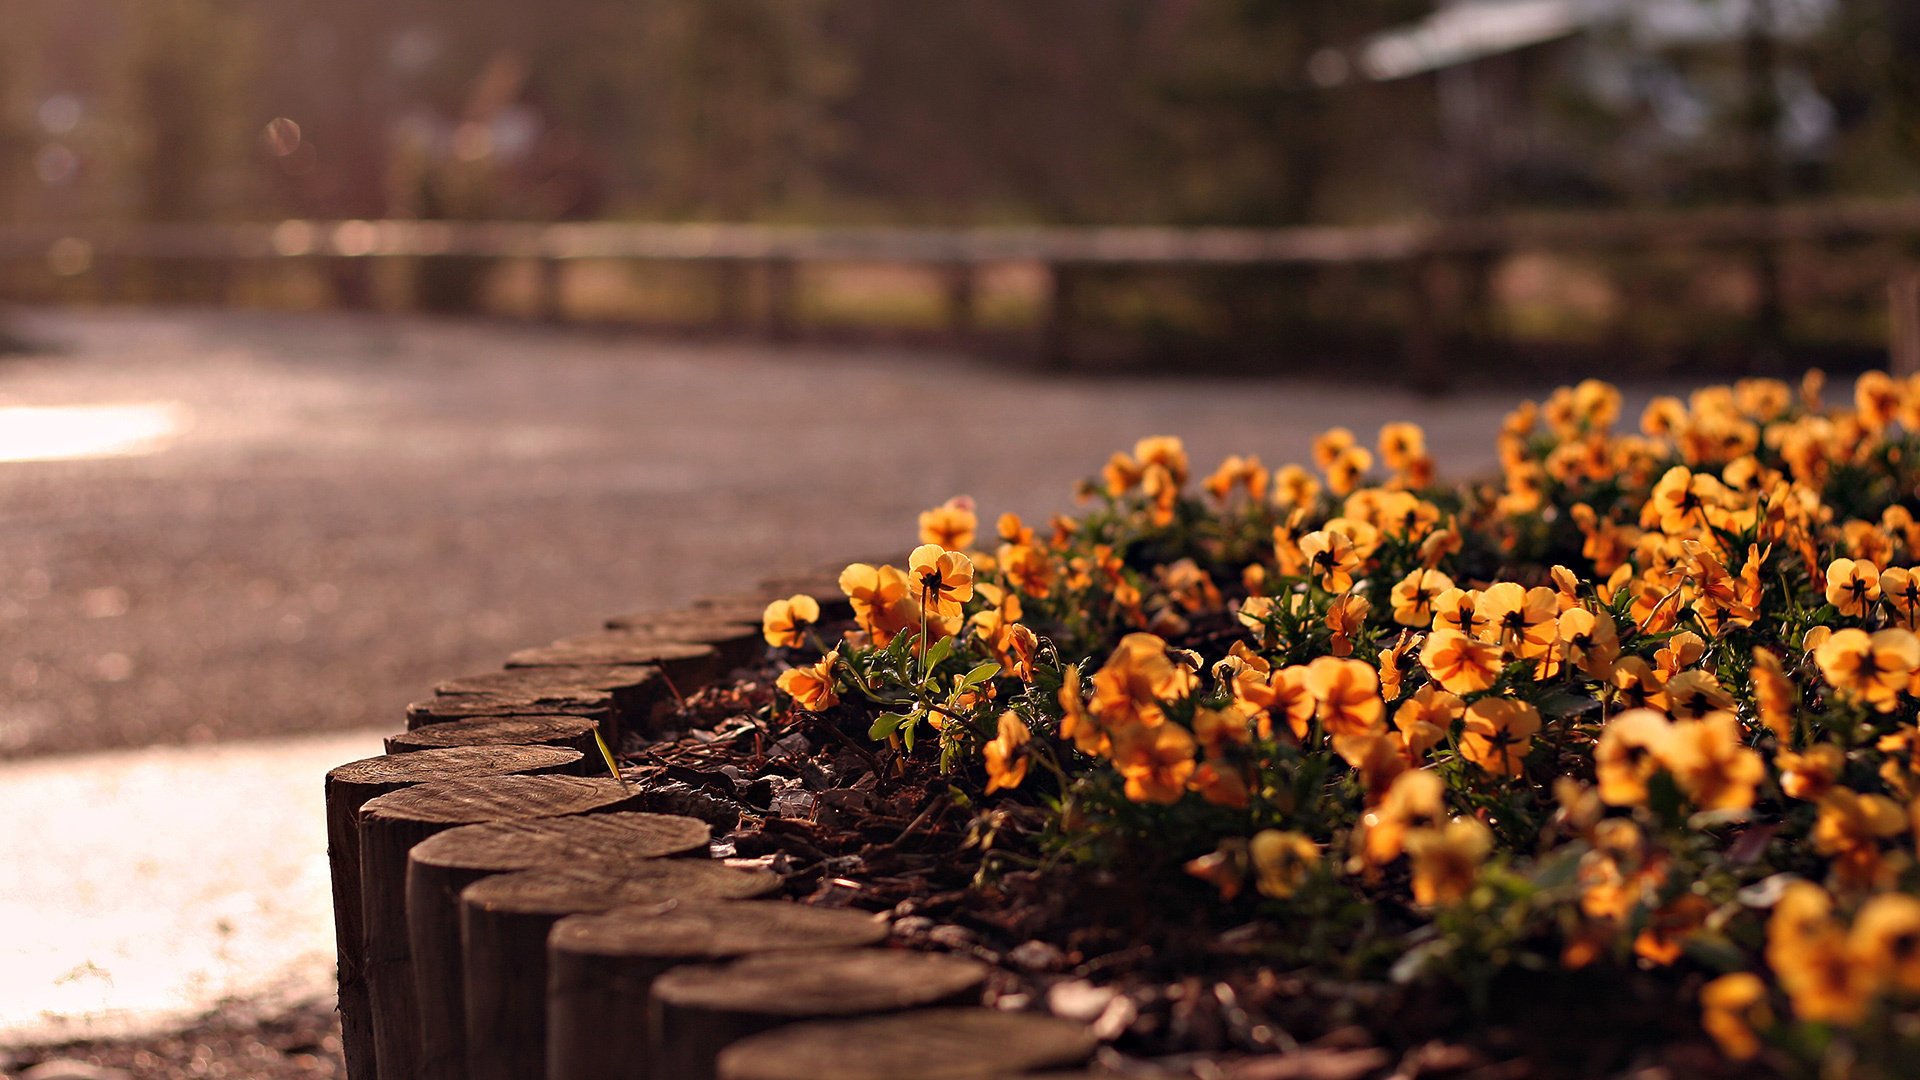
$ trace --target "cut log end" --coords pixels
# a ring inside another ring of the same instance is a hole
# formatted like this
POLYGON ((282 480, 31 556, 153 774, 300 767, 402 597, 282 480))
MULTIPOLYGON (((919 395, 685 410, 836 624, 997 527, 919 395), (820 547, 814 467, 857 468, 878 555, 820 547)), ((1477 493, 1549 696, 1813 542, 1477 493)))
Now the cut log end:
POLYGON ((409 858, 416 864, 497 874, 549 866, 585 865, 602 866, 654 858, 706 853, 712 832, 706 823, 688 817, 636 812, 621 812, 583 816, 488 822, 458 827, 438 834, 415 846, 409 858))
POLYGON ((372 757, 337 767, 328 773, 328 784, 395 789, 424 783, 521 773, 577 771, 584 756, 578 750, 551 746, 507 745, 484 745, 426 749, 417 753, 372 757))
POLYGON ((961 1007, 909 1011, 853 1020, 800 1023, 752 1036, 730 1046, 718 1056, 717 1073, 721 1080, 809 1080, 828 1075, 843 1080, 977 1080, 1081 1064, 1091 1055, 1097 1042, 1082 1025, 1045 1016, 961 1007))
POLYGON ((580 915, 560 921, 550 940, 553 951, 605 957, 686 961, 721 960, 764 952, 803 949, 852 948, 882 944, 888 936, 887 923, 866 913, 847 909, 816 908, 788 902, 754 901, 719 901, 703 907, 683 907, 663 913, 654 907, 615 909, 600 915, 580 915))
POLYGON ((389 755, 452 747, 506 745, 547 745, 574 749, 589 757, 597 755, 594 735, 597 722, 580 716, 562 715, 517 715, 476 718, 431 724, 386 738, 386 747, 389 755))
POLYGON ((985 981, 987 966, 977 961, 949 955, 880 949, 849 949, 818 952, 782 953, 749 957, 727 964, 686 966, 670 972, 655 981, 652 992, 656 1006, 670 1016, 720 1014, 778 1018, 807 1018, 866 1015, 952 1002, 979 992, 985 981))

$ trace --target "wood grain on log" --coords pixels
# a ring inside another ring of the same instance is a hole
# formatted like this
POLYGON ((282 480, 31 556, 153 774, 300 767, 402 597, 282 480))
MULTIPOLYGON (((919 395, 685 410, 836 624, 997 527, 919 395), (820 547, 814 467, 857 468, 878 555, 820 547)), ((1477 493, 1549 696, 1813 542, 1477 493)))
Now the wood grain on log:
POLYGON ((552 745, 578 750, 589 760, 598 760, 599 753, 595 740, 596 721, 569 715, 524 716, 483 717, 426 725, 385 739, 386 749, 391 754, 461 746, 524 745, 552 745))
POLYGON ((469 747, 426 751, 402 759, 376 757, 339 766, 328 773, 325 782, 328 845, 338 956, 339 1005, 343 1032, 343 1051, 354 1080, 369 1080, 377 1075, 371 1012, 364 976, 364 937, 358 815, 366 802, 409 785, 447 779, 509 773, 535 773, 573 770, 582 759, 577 751, 551 748, 524 754, 520 748, 469 747))
POLYGON ((797 1021, 870 1015, 945 1004, 976 1003, 988 969, 978 961, 948 955, 881 949, 855 949, 749 957, 729 964, 686 966, 670 971, 653 981, 649 1014, 649 1075, 678 1080, 712 1080, 718 1053, 746 1037, 797 1021))
POLYGON ((613 716, 614 703, 612 694, 604 691, 580 691, 561 700, 518 694, 483 694, 436 697, 410 703, 405 711, 409 730, 432 724, 484 717, 535 715, 577 715, 607 723, 613 716))
POLYGON ((721 1080, 900 1080, 975 1080, 1084 1063, 1097 1043, 1083 1025, 1046 1016, 963 1007, 917 1010, 851 1020, 799 1023, 751 1036, 721 1052, 716 1069, 721 1080))
POLYGON ((711 832, 705 823, 689 818, 644 813, 620 812, 576 816, 490 822, 450 828, 415 845, 408 858, 406 902, 411 958, 421 1031, 419 1076, 433 1080, 464 1076, 466 1068, 464 986, 458 900, 463 888, 489 875, 546 867, 615 867, 638 860, 675 856, 707 856, 711 832))
POLYGON ((647 1011, 652 980, 678 965, 726 960, 757 954, 870 946, 884 942, 889 931, 884 919, 849 909, 816 908, 783 901, 722 901, 662 913, 654 907, 616 909, 600 915, 579 915, 561 919, 548 936, 548 1080, 635 1080, 648 1075, 647 1011))
POLYGON ((736 869, 689 859, 664 859, 599 873, 582 870, 535 870, 486 878, 469 886, 462 894, 461 912, 470 1080, 509 1080, 542 1075, 546 1061, 547 937, 554 923, 566 915, 601 912, 635 904, 661 903, 692 908, 717 900, 753 898, 777 890, 781 878, 765 871, 736 869))
POLYGON ((612 721, 602 730, 612 742, 624 728, 645 729, 655 711, 671 702, 673 697, 659 667, 646 663, 628 664, 590 664, 517 668, 453 679, 435 686, 437 695, 457 698, 502 696, 579 701, 589 694, 608 694, 612 721))
POLYGON ((506 661, 508 669, 596 666, 650 665, 660 668, 668 680, 684 694, 721 674, 718 652, 710 645, 672 641, 613 632, 603 632, 546 646, 521 650, 511 654, 506 661))
POLYGON ((647 618, 635 618, 628 625, 579 636, 560 639, 553 644, 561 647, 578 642, 592 643, 607 635, 711 645, 716 649, 723 672, 751 662, 764 654, 766 647, 758 618, 751 624, 678 613, 647 618))
MULTIPOLYGON (((407 856, 413 845, 455 825, 633 809, 639 793, 612 780, 567 776, 503 776, 485 780, 444 780, 404 788, 367 801, 359 815, 360 860, 366 984, 373 1016, 374 1052, 380 1070, 391 1078, 418 1076, 419 1029, 405 904, 407 856)), ((524 753, 561 754, 577 759, 577 752, 553 748, 510 748, 524 753)), ((397 763, 443 751, 424 751, 390 758, 397 763)))

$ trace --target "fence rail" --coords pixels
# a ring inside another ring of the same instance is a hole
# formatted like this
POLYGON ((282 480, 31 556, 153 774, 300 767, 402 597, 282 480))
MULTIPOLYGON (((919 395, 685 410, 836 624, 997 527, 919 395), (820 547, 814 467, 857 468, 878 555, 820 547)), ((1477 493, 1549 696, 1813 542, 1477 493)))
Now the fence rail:
MULTIPOLYGON (((949 321, 957 331, 972 330, 976 270, 997 264, 1038 264, 1050 272, 1038 337, 1043 357, 1058 362, 1068 355, 1076 316, 1075 281, 1087 271, 1134 268, 1375 267, 1397 273, 1405 283, 1403 340, 1410 377, 1430 381, 1444 370, 1441 341, 1475 320, 1459 299, 1477 292, 1460 284, 1461 265, 1483 275, 1490 258, 1525 250, 1598 254, 1685 249, 1754 252, 1757 274, 1776 278, 1761 291, 1778 294, 1776 250, 1786 246, 1882 242, 1920 251, 1920 199, 1711 210, 1561 214, 1364 226, 1318 226, 1268 229, 1128 227, 990 227, 962 229, 715 224, 292 220, 252 224, 0 225, 0 260, 63 262, 92 269, 139 260, 203 261, 228 267, 263 261, 342 260, 363 266, 378 260, 489 259, 542 263, 542 311, 559 314, 561 266, 576 259, 712 265, 720 268, 721 311, 742 312, 743 268, 762 268, 767 299, 764 329, 778 337, 792 332, 794 268, 808 264, 865 263, 928 267, 946 272, 949 321)), ((1769 298, 1762 297, 1755 319, 1768 319, 1769 298)))

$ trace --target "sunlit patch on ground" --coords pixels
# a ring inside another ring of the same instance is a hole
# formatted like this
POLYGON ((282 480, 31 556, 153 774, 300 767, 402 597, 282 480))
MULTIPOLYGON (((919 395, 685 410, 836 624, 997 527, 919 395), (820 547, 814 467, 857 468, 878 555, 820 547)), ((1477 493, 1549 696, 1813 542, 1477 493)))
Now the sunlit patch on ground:
POLYGON ((0 462, 44 461, 144 455, 159 451, 186 425, 187 411, 174 401, 149 403, 71 406, 0 406, 0 462))
POLYGON ((161 748, 64 757, 0 767, 0 812, 8 822, 0 837, 0 955, 0 1045, 146 1032, 185 1022, 229 1000, 274 1000, 283 1005, 324 997, 333 989, 334 951, 321 779, 329 767, 380 751, 377 733, 362 731, 277 741, 191 748, 161 748))

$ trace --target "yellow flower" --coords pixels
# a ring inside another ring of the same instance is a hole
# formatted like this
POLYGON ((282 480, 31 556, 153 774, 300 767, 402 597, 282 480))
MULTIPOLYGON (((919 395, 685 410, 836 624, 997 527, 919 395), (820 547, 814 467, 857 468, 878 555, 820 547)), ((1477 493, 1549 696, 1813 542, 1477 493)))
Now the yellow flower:
POLYGON ((1610 676, 1620 652, 1617 631, 1611 615, 1604 610, 1597 612, 1574 606, 1559 615, 1557 631, 1568 660, 1591 678, 1605 680, 1610 676))
POLYGON ((1245 838, 1229 837, 1221 840, 1214 851, 1184 863, 1183 869, 1190 875, 1215 886, 1224 902, 1230 902, 1238 896, 1245 884, 1249 865, 1249 843, 1245 838))
POLYGON ((1702 1026, 1727 1057, 1739 1061, 1749 1060, 1758 1054, 1760 1044, 1755 1031, 1772 1026, 1773 1017, 1766 1004, 1767 991, 1760 977, 1748 972, 1737 972, 1722 976, 1705 985, 1701 990, 1702 1026))
POLYGON ((1317 715, 1324 730, 1333 735, 1361 735, 1378 730, 1381 726, 1385 705, 1378 693, 1378 682, 1375 672, 1363 661, 1324 656, 1313 659, 1306 667, 1305 687, 1317 703, 1317 715))
POLYGON ((1709 473, 1694 474, 1684 466, 1674 466, 1655 484, 1642 512, 1642 527, 1657 527, 1664 533, 1675 535, 1704 526, 1706 507, 1720 505, 1725 493, 1724 486, 1709 473))
POLYGON ((960 615, 962 604, 973 597, 973 566, 967 556, 957 551, 945 550, 938 544, 923 544, 913 550, 909 557, 908 575, 914 598, 931 614, 952 617, 960 615))
POLYGON ((1194 712, 1193 733, 1205 752, 1206 759, 1196 770, 1191 780, 1191 786, 1210 803, 1243 809, 1250 802, 1246 768, 1247 749, 1253 738, 1252 714, 1240 703, 1231 703, 1224 709, 1199 708, 1194 712))
POLYGON ((1054 564, 1045 551, 1037 545, 1007 543, 1000 546, 996 555, 1000 571, 1014 588, 1033 598, 1044 599, 1051 594, 1054 575, 1054 564))
POLYGON ((1806 801, 1817 801, 1835 786, 1845 765, 1845 753, 1841 748, 1830 743, 1821 743, 1808 748, 1803 754, 1783 749, 1777 752, 1774 759, 1782 792, 1791 798, 1806 801))
POLYGON ((1856 618, 1865 618, 1881 594, 1879 571, 1871 562, 1838 557, 1827 566, 1825 596, 1841 615, 1856 618))
POLYGON ((1132 801, 1166 805, 1179 801, 1195 768, 1195 741, 1185 728, 1176 723, 1162 723, 1154 727, 1137 726, 1112 732, 1112 758, 1125 780, 1125 794, 1132 801))
POLYGON ((1377 807, 1361 817, 1362 832, 1361 851, 1367 863, 1375 867, 1384 866, 1402 853, 1405 838, 1411 831, 1439 828, 1445 816, 1445 782, 1435 773, 1418 769, 1404 772, 1395 778, 1377 807))
POLYGON ((1756 785, 1766 776, 1765 765, 1757 753, 1743 744, 1743 729, 1731 712, 1713 712, 1696 719, 1676 721, 1663 748, 1663 762, 1694 805, 1705 810, 1747 809, 1753 804, 1756 785))
POLYGON ((1426 456, 1426 443, 1423 430, 1416 424, 1405 422, 1396 422, 1384 425, 1379 434, 1378 447, 1385 465, 1396 472, 1407 472, 1426 456))
POLYGON ((1392 588, 1390 597, 1394 619, 1399 624, 1412 627, 1426 627, 1431 625, 1435 616, 1434 600, 1441 594, 1454 587, 1453 579, 1440 571, 1428 569, 1415 569, 1392 588))
POLYGON ((1423 686, 1404 702, 1394 714, 1392 723, 1398 733, 1402 752, 1409 764, 1418 765, 1427 751, 1443 741, 1453 722, 1464 713, 1464 704, 1460 697, 1430 683, 1423 686))
POLYGON ((1342 593, 1353 585, 1353 572, 1359 567, 1361 560, 1348 536, 1340 531, 1322 530, 1307 534, 1299 539, 1299 550, 1312 573, 1317 577, 1321 588, 1331 593, 1342 593))
POLYGON ((1532 705, 1512 698, 1484 698, 1467 707, 1464 730, 1459 743, 1461 755, 1489 773, 1504 776, 1518 776, 1535 734, 1541 726, 1541 718, 1532 705))
MULTIPOLYGON (((1234 693, 1237 698, 1255 709, 1284 720, 1296 739, 1305 739, 1318 704, 1306 683, 1307 667, 1297 665, 1272 671, 1243 670, 1234 677, 1234 693)), ((1271 731, 1263 724, 1262 737, 1271 737, 1271 731)))
POLYGON ((1720 684, 1715 676, 1708 671, 1690 670, 1673 675, 1666 684, 1669 714, 1677 720, 1697 719, 1711 713, 1732 711, 1735 699, 1720 684))
POLYGON ((1615 700, 1624 709, 1649 708, 1664 712, 1668 704, 1665 681, 1643 658, 1630 656, 1621 658, 1615 665, 1612 680, 1615 700))
POLYGON ((1832 916, 1832 902, 1826 891, 1811 882, 1799 881, 1788 885, 1768 922, 1766 959, 1789 998, 1798 1019, 1851 1025, 1861 1019, 1873 988, 1871 970, 1855 963, 1849 952, 1845 933, 1832 916))
POLYGON ((998 716, 998 736, 984 745, 983 749, 989 780, 985 791, 990 794, 997 790, 1016 788, 1023 783, 1028 771, 1030 732, 1026 724, 1010 709, 998 716))
POLYGON ((1633 806, 1643 804, 1648 797, 1647 783, 1660 768, 1666 746, 1672 735, 1672 726, 1666 716, 1651 709, 1639 708, 1620 713, 1606 724, 1595 749, 1595 764, 1601 800, 1613 806, 1633 806))
POLYGON ((1225 459, 1217 470, 1204 481, 1204 488, 1224 505, 1236 489, 1244 489, 1250 501, 1257 504, 1264 501, 1269 481, 1269 475, 1257 456, 1244 457, 1233 455, 1225 459))
POLYGON ((1910 993, 1920 991, 1920 899, 1904 893, 1881 893, 1868 899, 1856 915, 1849 937, 1849 950, 1858 964, 1873 973, 1875 983, 1910 993))
POLYGON ((1341 452, 1325 469, 1328 490, 1337 495, 1346 495, 1357 487, 1361 478, 1372 465, 1372 454, 1363 448, 1354 445, 1341 452))
POLYGON ((1404 846, 1412 862, 1412 884, 1415 903, 1428 908, 1457 902, 1466 897, 1477 880, 1480 867, 1492 850, 1493 838, 1487 827, 1475 818, 1455 818, 1442 828, 1412 829, 1405 835, 1404 846))
POLYGON ((1428 636, 1419 658, 1429 674, 1451 693, 1460 694, 1482 691, 1493 685, 1501 671, 1500 654, 1492 645, 1477 641, 1451 629, 1436 629, 1428 636))
POLYGON ((1762 722, 1783 746, 1790 743, 1800 700, 1799 688, 1788 678, 1778 655, 1767 649, 1756 647, 1754 651, 1754 664, 1750 672, 1757 710, 1762 722))
POLYGON ((1347 593, 1337 598, 1328 608, 1326 623, 1331 631, 1330 648, 1334 657, 1346 657, 1352 654, 1354 641, 1372 607, 1365 597, 1354 593, 1347 593))
POLYGON ((1517 659, 1537 659, 1547 656, 1558 637, 1558 604, 1554 590, 1543 587, 1526 589, 1514 582, 1499 582, 1485 589, 1476 612, 1487 619, 1508 656, 1517 659))
POLYGON ((1814 649, 1815 659, 1828 683, 1845 696, 1863 699, 1882 712, 1892 712, 1907 687, 1912 673, 1920 667, 1920 638, 1908 631, 1895 628, 1882 630, 1869 635, 1859 628, 1843 628, 1832 632, 1814 649))
POLYGON ((797 648, 805 643, 807 629, 818 622, 821 608, 815 599, 806 595, 795 595, 786 599, 772 601, 764 611, 762 623, 763 637, 770 646, 777 648, 797 648))
POLYGON ((971 497, 959 496, 939 506, 922 512, 919 516, 919 536, 922 543, 940 546, 944 549, 962 549, 970 547, 974 543, 978 522, 971 497))
POLYGON ((1184 486, 1188 477, 1188 459, 1182 440, 1174 436, 1151 436, 1139 440, 1134 447, 1133 457, 1144 468, 1158 467, 1163 468, 1176 487, 1184 486))
POLYGON ((854 563, 845 568, 838 579, 840 587, 851 603, 857 623, 868 632, 876 645, 885 646, 894 634, 909 626, 917 626, 920 611, 918 603, 908 595, 908 581, 897 567, 854 563))
POLYGON ((1879 841, 1900 835, 1908 829, 1908 814, 1894 801, 1884 796, 1858 793, 1844 787, 1836 787, 1819 799, 1820 812, 1813 831, 1814 851, 1832 858, 1831 869, 1836 882, 1849 889, 1867 889, 1879 885, 1883 861, 1879 841))
POLYGON ((1092 755, 1104 754, 1108 747, 1107 737, 1087 709, 1081 693, 1081 677, 1078 665, 1069 665, 1063 670, 1062 684, 1055 696, 1063 711, 1059 732, 1061 737, 1072 741, 1081 753, 1092 755))
POLYGON ((1895 625, 1910 631, 1920 630, 1920 576, 1908 568, 1894 567, 1882 572, 1879 583, 1880 592, 1892 614, 1895 625))
POLYGON ((1481 641, 1495 641, 1495 630, 1490 621, 1480 610, 1481 592, 1461 589, 1456 587, 1443 591, 1433 602, 1435 613, 1433 630, 1451 630, 1481 641))
POLYGON ((777 680, 777 687, 791 697, 803 709, 810 712, 821 712, 837 704, 839 700, 836 690, 836 682, 833 669, 838 659, 838 649, 830 651, 815 665, 790 669, 781 673, 777 680))
POLYGON ((1312 455, 1316 466, 1324 471, 1329 468, 1340 455, 1348 449, 1356 445, 1357 441, 1353 431, 1344 427, 1334 427, 1315 437, 1312 446, 1312 455))
POLYGON ((1257 889, 1265 896, 1275 899, 1286 899, 1292 896, 1320 864, 1319 847, 1307 836, 1299 832, 1268 829, 1256 834, 1250 841, 1249 854, 1253 867, 1257 889))

